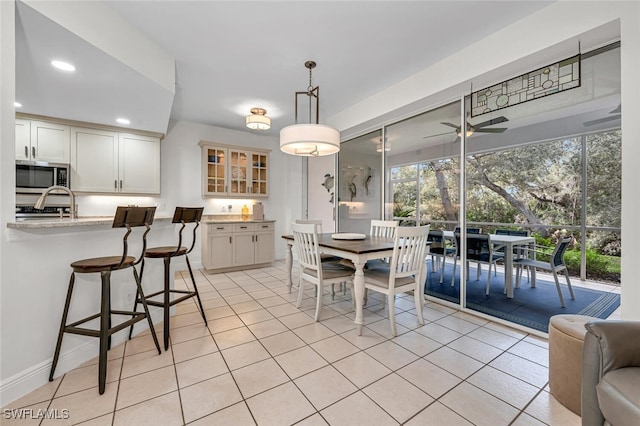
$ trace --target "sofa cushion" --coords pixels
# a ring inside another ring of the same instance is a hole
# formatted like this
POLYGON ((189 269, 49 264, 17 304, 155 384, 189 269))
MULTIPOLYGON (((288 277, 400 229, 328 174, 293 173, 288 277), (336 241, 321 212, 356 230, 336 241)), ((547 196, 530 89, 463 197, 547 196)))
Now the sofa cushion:
POLYGON ((640 424, 640 367, 629 367, 611 371, 604 375, 597 386, 597 392, 600 408, 605 418, 610 423, 617 426, 630 425, 636 425, 640 424))

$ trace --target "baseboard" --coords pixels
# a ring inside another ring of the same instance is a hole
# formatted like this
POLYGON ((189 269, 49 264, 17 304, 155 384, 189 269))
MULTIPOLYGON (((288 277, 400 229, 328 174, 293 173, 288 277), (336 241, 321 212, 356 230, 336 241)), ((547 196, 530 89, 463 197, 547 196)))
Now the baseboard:
MULTIPOLYGON (((4 380, 0 384, 0 406, 5 406, 47 383, 53 359, 51 358, 4 380)), ((95 357, 98 352, 98 341, 96 340, 78 346, 72 350, 61 354, 56 369, 56 377, 82 364, 95 357)))
MULTIPOLYGON (((53 357, 44 361, 6 379, 0 382, 0 407, 4 407, 47 383, 53 361, 53 357)), ((54 377, 56 378, 94 358, 99 354, 99 343, 98 339, 91 339, 91 340, 76 347, 66 352, 61 353, 54 377)), ((128 337, 128 332, 114 334, 112 338, 112 348, 124 342, 128 337)), ((150 314, 154 325, 162 321, 162 313, 159 309, 158 312, 150 314)), ((136 335, 148 329, 146 322, 140 322, 134 329, 136 335)))

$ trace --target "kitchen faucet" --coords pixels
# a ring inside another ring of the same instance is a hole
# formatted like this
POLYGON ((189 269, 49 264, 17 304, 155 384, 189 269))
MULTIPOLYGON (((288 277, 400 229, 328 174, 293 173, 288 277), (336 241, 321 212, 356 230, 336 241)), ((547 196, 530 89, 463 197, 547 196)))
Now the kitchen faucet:
POLYGON ((47 196, 53 191, 58 190, 65 192, 69 195, 70 199, 70 219, 77 219, 77 213, 75 199, 75 194, 68 188, 63 186, 55 185, 46 189, 38 199, 34 205, 34 208, 40 210, 44 209, 47 196))

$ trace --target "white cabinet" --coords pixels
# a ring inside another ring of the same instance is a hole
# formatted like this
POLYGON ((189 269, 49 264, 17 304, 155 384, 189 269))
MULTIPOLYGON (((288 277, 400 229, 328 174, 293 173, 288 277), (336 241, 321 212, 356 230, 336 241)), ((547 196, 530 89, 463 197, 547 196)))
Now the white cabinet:
POLYGON ((272 262, 275 256, 274 249, 275 240, 274 237, 274 223, 255 223, 255 263, 258 264, 272 262))
POLYGON ((149 194, 158 194, 160 190, 160 138, 124 133, 79 127, 73 127, 71 133, 71 158, 72 176, 71 180, 72 190, 82 192, 105 193, 149 194))
POLYGON ((20 119, 16 119, 16 136, 15 140, 16 148, 16 159, 21 160, 40 161, 54 163, 70 163, 70 126, 33 120, 20 119))
POLYGON ((160 142, 159 138, 131 134, 119 133, 119 180, 120 192, 140 194, 160 194, 160 142))
POLYGON ((204 267, 209 270, 214 269, 218 269, 229 268, 233 266, 233 251, 232 224, 204 224, 202 228, 202 262, 204 267))
POLYGON ((202 258, 203 266, 209 271, 214 270, 245 269, 274 261, 274 222, 243 222, 241 223, 204 223, 202 230, 202 258))
POLYGON ((247 149, 243 148, 205 142, 201 141, 199 144, 202 148, 202 188, 203 196, 264 198, 268 197, 268 190, 269 150, 247 149))

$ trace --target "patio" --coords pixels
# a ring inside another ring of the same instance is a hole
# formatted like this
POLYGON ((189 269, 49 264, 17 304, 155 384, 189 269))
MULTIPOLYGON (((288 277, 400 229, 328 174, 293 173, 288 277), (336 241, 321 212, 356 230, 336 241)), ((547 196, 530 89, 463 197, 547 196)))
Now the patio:
MULTIPOLYGON (((467 288, 467 307, 472 310, 546 333, 548 332, 549 317, 558 314, 575 314, 592 316, 600 318, 620 318, 620 286, 614 284, 600 283, 592 281, 583 281, 576 277, 570 277, 576 300, 570 300, 567 287, 562 276, 560 280, 562 290, 565 297, 566 307, 561 307, 552 275, 537 272, 536 287, 532 289, 524 274, 520 288, 514 289, 514 298, 509 300, 503 292, 504 278, 504 267, 497 266, 497 276, 492 276, 489 296, 485 295, 487 273, 486 266, 482 271, 480 279, 476 281, 476 270, 471 263, 467 288)), ((457 304, 460 303, 460 288, 459 267, 457 268, 454 286, 451 286, 452 263, 446 263, 443 284, 439 282, 440 271, 431 271, 431 262, 427 262, 428 270, 425 286, 425 295, 457 304)))

